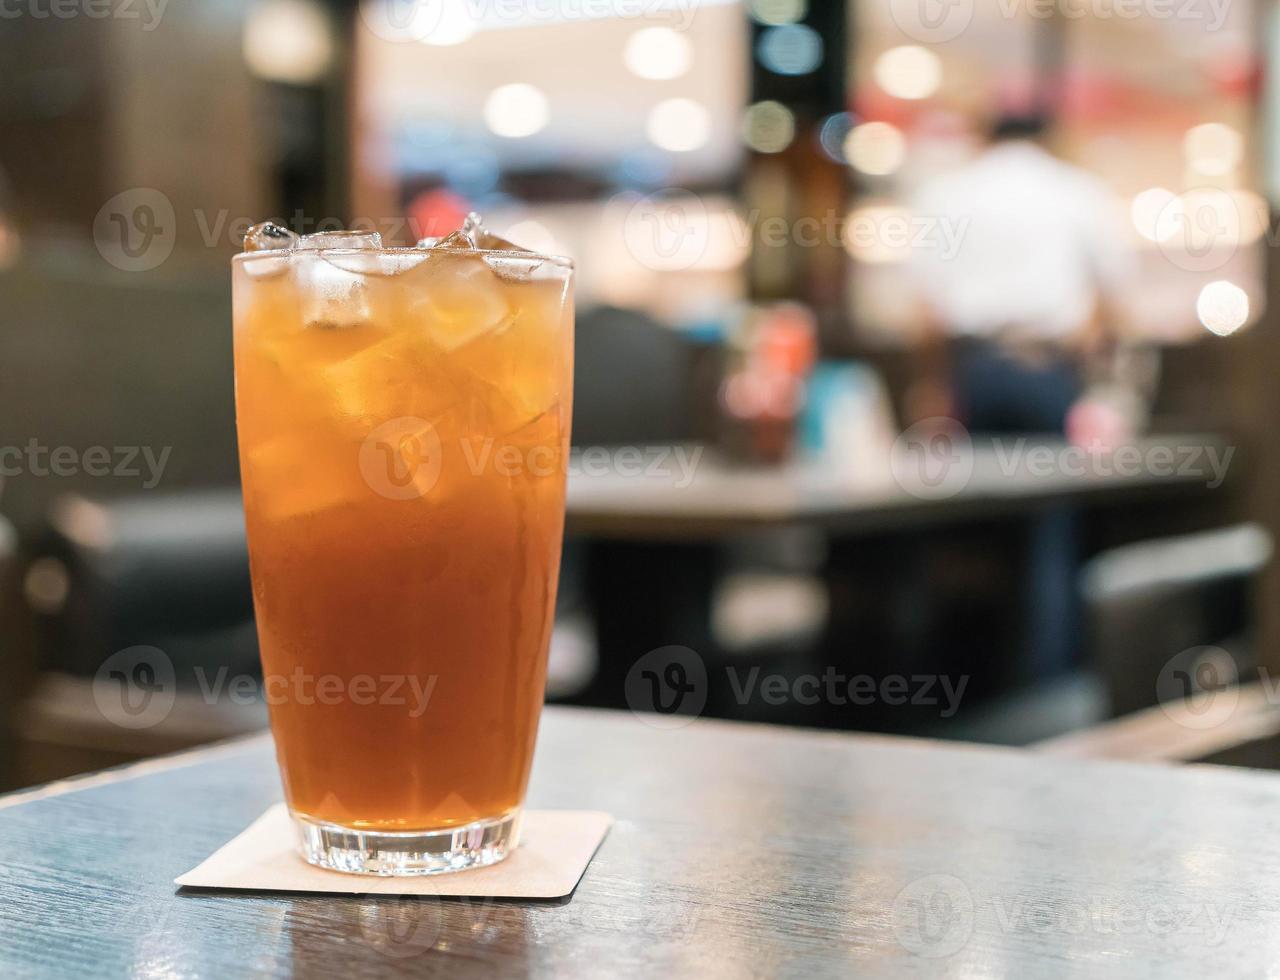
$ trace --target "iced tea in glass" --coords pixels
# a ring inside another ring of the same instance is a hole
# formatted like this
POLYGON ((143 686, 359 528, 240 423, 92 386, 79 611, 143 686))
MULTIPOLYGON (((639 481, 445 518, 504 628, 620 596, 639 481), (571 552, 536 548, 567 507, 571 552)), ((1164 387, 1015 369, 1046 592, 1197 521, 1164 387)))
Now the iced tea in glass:
POLYGON ((274 225, 251 233, 251 248, 233 261, 235 376, 240 463, 264 685, 285 791, 307 861, 337 870, 381 874, 426 874, 494 863, 515 846, 542 702, 561 548, 572 373, 572 266, 567 260, 524 252, 495 241, 471 219, 466 229, 431 247, 383 248, 374 236, 330 234, 297 239, 274 225))

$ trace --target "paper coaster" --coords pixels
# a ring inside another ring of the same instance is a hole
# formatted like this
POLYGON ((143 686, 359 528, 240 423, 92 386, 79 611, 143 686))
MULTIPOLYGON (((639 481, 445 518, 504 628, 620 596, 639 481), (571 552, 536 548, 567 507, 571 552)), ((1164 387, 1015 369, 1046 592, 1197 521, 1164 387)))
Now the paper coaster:
POLYGON ((376 894, 545 899, 564 898, 574 890, 612 823, 611 815, 597 811, 527 811, 524 815, 520 846, 504 860, 492 866, 452 873, 401 877, 345 874, 311 866, 298 854, 296 833, 285 804, 276 804, 240 834, 191 871, 174 880, 180 887, 345 894, 376 894))

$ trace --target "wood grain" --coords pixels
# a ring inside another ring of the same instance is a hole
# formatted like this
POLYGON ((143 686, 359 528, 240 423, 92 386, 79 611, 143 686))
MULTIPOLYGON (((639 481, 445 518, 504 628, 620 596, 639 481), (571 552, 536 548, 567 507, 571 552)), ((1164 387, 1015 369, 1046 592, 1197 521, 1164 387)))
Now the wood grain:
POLYGON ((673 731, 630 714, 548 709, 529 801, 536 806, 608 810, 618 819, 574 895, 565 902, 532 903, 176 892, 170 881, 241 830, 280 796, 270 743, 259 738, 127 777, 0 809, 0 976, 7 977, 466 977, 767 976, 1148 977, 1261 976, 1280 965, 1280 852, 1273 826, 1280 809, 1280 778, 1249 771, 1069 759, 1011 750, 696 721, 673 731))

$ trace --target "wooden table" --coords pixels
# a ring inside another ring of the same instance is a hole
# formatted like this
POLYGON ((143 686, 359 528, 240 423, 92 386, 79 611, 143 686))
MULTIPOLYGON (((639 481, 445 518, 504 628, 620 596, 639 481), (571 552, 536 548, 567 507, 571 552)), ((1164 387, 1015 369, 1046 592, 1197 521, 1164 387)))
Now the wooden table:
POLYGON ((8 799, 0 809, 0 977, 332 977, 344 980, 394 976, 503 977, 757 976, 1170 977, 1259 976, 1280 965, 1280 778, 1251 771, 1047 758, 1022 751, 695 721, 679 730, 662 730, 631 714, 548 709, 530 796, 533 806, 607 808, 618 820, 574 895, 565 902, 535 903, 179 892, 169 882, 235 834, 279 797, 270 742, 258 738, 8 799))

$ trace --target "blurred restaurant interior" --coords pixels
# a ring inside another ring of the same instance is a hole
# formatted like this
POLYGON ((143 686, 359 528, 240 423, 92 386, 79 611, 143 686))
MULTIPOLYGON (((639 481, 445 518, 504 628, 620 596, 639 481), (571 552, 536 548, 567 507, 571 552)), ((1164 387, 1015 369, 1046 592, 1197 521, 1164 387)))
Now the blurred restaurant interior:
POLYGON ((875 0, 578 0, 213 0, 61 7, 32 0, 0 27, 0 791, 251 732, 267 724, 262 699, 210 693, 210 675, 260 677, 239 490, 232 371, 230 263, 250 225, 269 217, 301 234, 360 226, 402 245, 449 234, 470 211, 519 246, 572 257, 577 267, 575 400, 565 549, 546 695, 551 703, 664 710, 643 680, 675 664, 701 688, 695 713, 732 720, 919 735, 1109 755, 1273 765, 1267 674, 1280 649, 1280 582, 1269 560, 1280 525, 1280 419, 1271 212, 1280 184, 1267 64, 1280 30, 1272 6, 1253 0, 1127 5, 1121 0, 875 0), (157 724, 131 728, 104 718, 95 684, 114 655, 140 646, 164 651, 179 707, 157 724), (1167 702, 1238 683, 1243 710, 1210 730, 1179 722, 1167 702), (1022 311, 1060 315, 1075 303, 1093 334, 1018 334, 1022 311), (862 679, 868 697, 820 695, 824 677, 862 679))

